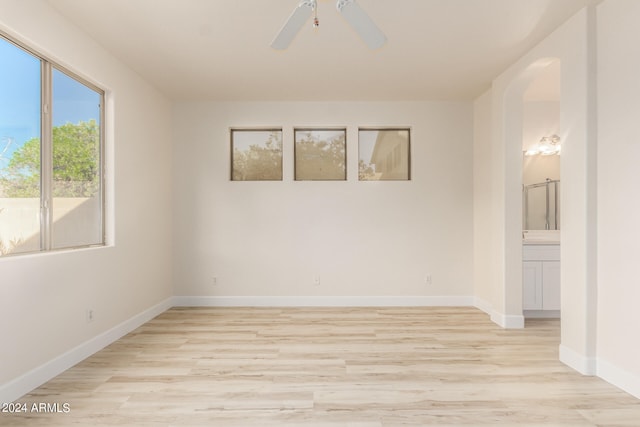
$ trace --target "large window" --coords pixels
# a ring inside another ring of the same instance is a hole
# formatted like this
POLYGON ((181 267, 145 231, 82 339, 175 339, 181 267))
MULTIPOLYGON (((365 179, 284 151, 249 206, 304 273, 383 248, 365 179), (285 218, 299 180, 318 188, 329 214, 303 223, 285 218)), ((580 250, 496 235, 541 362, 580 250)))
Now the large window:
POLYGON ((104 244, 103 185, 103 91, 42 57, 0 36, 0 135, 0 256, 21 253, 104 244))

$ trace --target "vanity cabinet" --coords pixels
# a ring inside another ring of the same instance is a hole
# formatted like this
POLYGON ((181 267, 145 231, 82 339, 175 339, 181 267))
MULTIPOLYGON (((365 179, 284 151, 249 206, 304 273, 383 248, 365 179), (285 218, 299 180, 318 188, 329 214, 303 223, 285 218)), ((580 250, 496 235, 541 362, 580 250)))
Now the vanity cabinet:
MULTIPOLYGON (((541 315, 554 315, 559 314, 560 306, 560 245, 523 245, 523 311, 542 311, 541 315)), ((525 313, 526 315, 535 313, 525 313)))

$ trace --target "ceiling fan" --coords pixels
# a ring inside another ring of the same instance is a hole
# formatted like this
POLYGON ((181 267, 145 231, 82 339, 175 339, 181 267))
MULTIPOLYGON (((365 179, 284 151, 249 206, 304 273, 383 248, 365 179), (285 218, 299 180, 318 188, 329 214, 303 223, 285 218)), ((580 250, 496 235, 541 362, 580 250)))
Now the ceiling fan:
MULTIPOLYGON (((363 9, 353 0, 337 0, 336 6, 338 11, 359 35, 371 50, 379 48, 388 40, 382 31, 375 24, 363 9)), ((317 15, 317 0, 301 0, 298 5, 271 44, 271 47, 278 50, 282 50, 287 48, 310 17, 314 14, 313 26, 318 28, 319 22, 317 15)))

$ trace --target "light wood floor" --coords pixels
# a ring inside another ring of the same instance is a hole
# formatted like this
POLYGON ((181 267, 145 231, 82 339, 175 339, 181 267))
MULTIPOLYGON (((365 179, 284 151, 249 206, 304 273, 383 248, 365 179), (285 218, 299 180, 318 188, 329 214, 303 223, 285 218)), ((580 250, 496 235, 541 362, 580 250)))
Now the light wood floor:
POLYGON ((640 401, 597 378, 582 376, 558 362, 559 320, 531 320, 523 330, 504 330, 491 323, 485 314, 473 308, 173 308, 19 400, 23 402, 69 403, 70 413, 0 415, 0 425, 69 426, 362 426, 430 425, 491 426, 640 426, 640 401))

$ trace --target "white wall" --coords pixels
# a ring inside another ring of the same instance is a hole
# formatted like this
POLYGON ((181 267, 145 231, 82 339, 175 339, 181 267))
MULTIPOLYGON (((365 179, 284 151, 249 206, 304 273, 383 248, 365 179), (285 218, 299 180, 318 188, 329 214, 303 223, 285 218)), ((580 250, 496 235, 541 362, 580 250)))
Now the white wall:
POLYGON ((640 184, 640 127, 638 119, 640 115, 640 86, 637 79, 640 74, 640 50, 635 42, 640 39, 640 2, 633 0, 608 0, 598 7, 598 345, 598 374, 640 398, 640 311, 637 306, 640 299, 640 282, 637 265, 640 254, 640 201, 638 189, 640 184))
POLYGON ((0 322, 2 329, 0 352, 0 401, 11 401, 72 364, 84 353, 97 350, 103 341, 97 339, 110 331, 127 332, 121 325, 134 318, 164 302, 171 296, 171 170, 170 106, 168 101, 136 74, 120 63, 60 16, 43 1, 1 0, 0 29, 19 39, 75 72, 107 90, 107 166, 109 247, 0 258, 0 322), (95 311, 95 320, 87 324, 84 313, 88 307, 95 311))
POLYGON ((525 151, 539 142, 542 137, 558 134, 560 114, 560 105, 559 101, 531 101, 525 99, 523 109, 523 134, 522 138, 523 146, 523 151, 525 151))
POLYGON ((176 295, 228 297, 300 297, 297 303, 319 297, 335 297, 334 304, 344 297, 357 297, 349 303, 371 303, 372 297, 391 304, 402 299, 420 304, 418 296, 468 297, 472 302, 472 104, 435 102, 399 103, 337 103, 285 102, 279 103, 182 103, 174 107, 174 238, 176 295), (229 127, 282 126, 284 131, 284 180, 280 182, 229 182, 229 127), (357 182, 357 127, 411 125, 412 181, 357 182), (293 126, 347 126, 347 182, 293 181, 293 126), (432 274, 432 286, 424 285, 425 274, 432 274), (317 274, 322 279, 319 287, 311 284, 317 274), (211 286, 212 276, 218 277, 218 285, 211 286))
POLYGON ((593 22, 591 9, 585 9, 574 16, 494 80, 491 91, 492 103, 492 123, 490 145, 492 170, 483 170, 492 183, 476 198, 490 198, 494 204, 494 216, 480 218, 480 226, 486 227, 498 242, 492 260, 500 274, 492 283, 499 305, 491 308, 501 316, 493 316, 506 326, 522 326, 522 190, 522 141, 524 117, 523 95, 533 80, 551 63, 561 60, 560 131, 563 144, 563 153, 561 157, 562 202, 562 360, 583 372, 592 372, 595 349, 595 191, 595 145, 594 120, 593 75, 591 71, 593 22))
MULTIPOLYGON (((518 99, 508 100, 523 91, 545 58, 554 57, 562 60, 562 90, 559 134, 562 138, 561 177, 563 183, 562 278, 562 330, 560 359, 582 373, 594 373, 640 398, 640 340, 637 328, 640 318, 637 308, 640 292, 636 265, 640 247, 637 237, 640 233, 640 203, 636 195, 639 181, 640 133, 637 118, 640 114, 640 86, 636 83, 640 67, 640 51, 628 41, 640 38, 640 3, 634 0, 606 0, 597 7, 583 10, 495 80, 491 91, 475 100, 476 138, 474 160, 474 180, 485 184, 475 186, 474 227, 489 227, 489 232, 475 232, 475 236, 492 234, 499 237, 491 262, 498 264, 498 273, 506 271, 507 259, 501 257, 512 248, 515 253, 520 245, 517 226, 510 235, 507 217, 492 222, 478 201, 493 200, 497 217, 509 210, 513 212, 520 202, 514 190, 510 201, 508 178, 517 179, 518 173, 507 163, 520 164, 509 138, 521 132, 523 112, 518 99), (486 102, 494 98, 493 114, 488 114, 486 102), (495 123, 488 138, 486 130, 486 120, 495 123), (596 40, 597 44, 597 73, 594 73, 596 40), (597 74, 597 104, 594 91, 597 74), (490 176, 494 185, 484 183, 490 176), (487 161, 485 151, 493 153, 487 161), (516 106, 508 111, 504 106, 516 106)), ((476 268, 475 282, 476 296, 490 303, 486 310, 509 310, 507 274, 497 276, 492 269, 476 268)), ((474 263, 486 259, 483 247, 475 242, 474 263)))
POLYGON ((493 187, 492 172, 496 166, 493 161, 491 131, 492 123, 492 93, 490 89, 474 101, 474 147, 473 151, 474 213, 474 231, 473 235, 474 255, 473 261, 474 269, 474 293, 478 306, 493 316, 497 314, 496 308, 503 306, 502 299, 504 294, 496 285, 499 281, 501 273, 497 261, 500 246, 495 234, 491 228, 487 226, 495 216, 494 210, 498 206, 495 196, 497 192, 493 187))
POLYGON ((534 156, 525 156, 523 160, 523 184, 526 185, 545 182, 546 179, 556 180, 560 179, 560 171, 561 157, 556 155, 550 156, 545 156, 538 155, 534 156))

